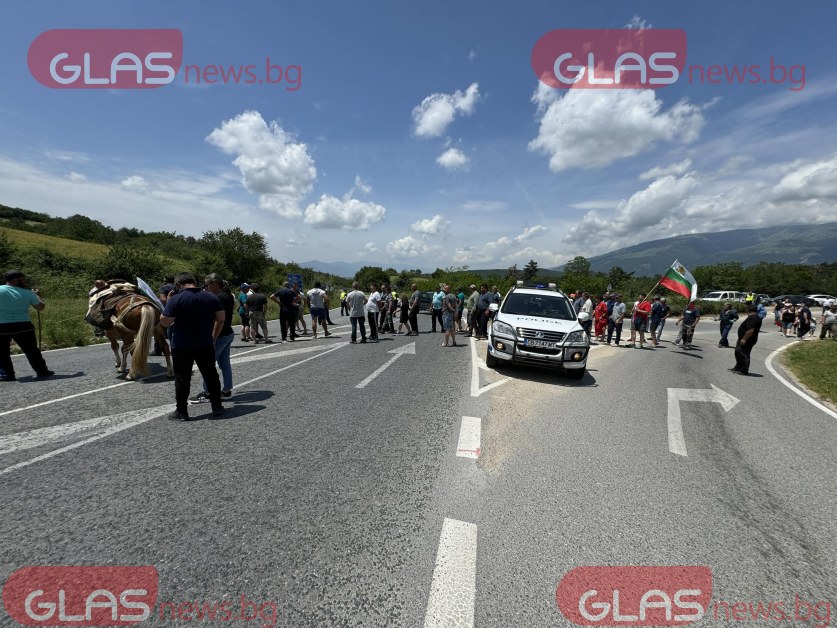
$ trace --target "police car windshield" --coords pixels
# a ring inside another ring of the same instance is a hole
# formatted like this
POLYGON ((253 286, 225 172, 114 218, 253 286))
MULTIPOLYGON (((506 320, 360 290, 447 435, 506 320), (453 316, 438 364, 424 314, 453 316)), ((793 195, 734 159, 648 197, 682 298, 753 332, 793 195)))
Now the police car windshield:
POLYGON ((575 320, 576 316, 571 304, 566 298, 555 293, 529 294, 514 292, 508 296, 503 304, 501 312, 513 315, 531 316, 563 320, 575 320))

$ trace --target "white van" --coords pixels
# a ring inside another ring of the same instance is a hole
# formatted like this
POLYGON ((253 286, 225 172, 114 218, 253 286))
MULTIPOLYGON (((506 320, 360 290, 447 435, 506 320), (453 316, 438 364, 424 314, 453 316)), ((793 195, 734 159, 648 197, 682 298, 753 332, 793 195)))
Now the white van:
POLYGON ((727 301, 738 302, 744 301, 745 294, 737 291, 713 291, 705 294, 700 299, 701 301, 716 302, 723 302, 727 301))

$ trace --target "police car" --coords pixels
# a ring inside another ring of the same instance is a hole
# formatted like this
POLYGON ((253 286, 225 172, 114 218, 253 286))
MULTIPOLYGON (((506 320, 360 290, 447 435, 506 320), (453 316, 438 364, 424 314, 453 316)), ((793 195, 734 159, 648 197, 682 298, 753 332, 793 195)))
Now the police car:
POLYGON ((522 281, 518 281, 516 286, 509 291, 498 308, 488 332, 487 366, 494 368, 501 364, 516 363, 549 367, 561 367, 570 378, 582 379, 586 371, 586 364, 590 346, 589 339, 581 324, 590 317, 585 311, 576 316, 571 300, 551 283, 546 286, 524 286, 522 281))

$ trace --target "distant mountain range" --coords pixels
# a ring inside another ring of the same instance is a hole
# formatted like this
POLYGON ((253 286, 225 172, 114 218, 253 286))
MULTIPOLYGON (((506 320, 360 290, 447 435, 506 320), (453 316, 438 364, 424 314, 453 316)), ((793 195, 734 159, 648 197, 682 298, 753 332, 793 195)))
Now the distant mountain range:
MULTIPOLYGON (((773 227, 754 229, 742 229, 720 232, 682 235, 642 243, 590 258, 592 271, 606 272, 617 265, 627 272, 633 272, 638 276, 649 276, 661 273, 676 259, 688 268, 730 261, 740 262, 746 267, 762 262, 779 262, 789 264, 812 264, 837 261, 837 222, 823 224, 773 227)), ((381 262, 327 262, 313 260, 298 263, 302 266, 344 277, 353 277, 362 266, 380 266, 381 262)), ((507 274, 504 269, 474 269, 474 272, 484 277, 507 274)), ((563 265, 552 269, 542 268, 538 278, 549 278, 554 272, 563 270, 563 265)), ((413 268, 407 265, 387 265, 399 271, 413 268)), ((424 268, 429 273, 433 268, 424 268)))
POLYGON ((742 229, 720 232, 683 235, 642 243, 590 258, 592 271, 606 272, 616 265, 639 276, 649 276, 661 273, 677 258, 687 269, 731 261, 741 262, 745 267, 764 262, 795 264, 812 264, 837 261, 837 222, 814 225, 785 226, 754 229, 742 229))

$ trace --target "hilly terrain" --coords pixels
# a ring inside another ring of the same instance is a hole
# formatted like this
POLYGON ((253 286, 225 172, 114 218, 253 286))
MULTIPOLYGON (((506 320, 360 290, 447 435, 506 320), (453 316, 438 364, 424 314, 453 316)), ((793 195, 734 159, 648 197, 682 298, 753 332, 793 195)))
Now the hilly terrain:
POLYGON ((639 276, 650 276, 661 272, 676 259, 689 268, 711 265, 732 261, 739 262, 745 267, 761 262, 810 265, 837 260, 837 222, 814 225, 784 226, 755 229, 743 229, 712 233, 689 234, 651 241, 612 251, 589 259, 593 271, 606 272, 616 265, 639 276))

